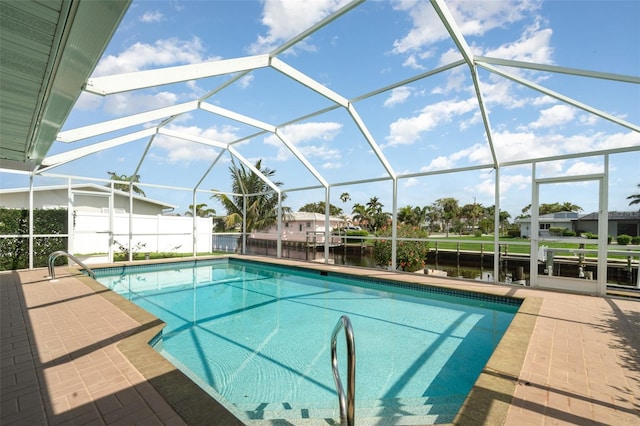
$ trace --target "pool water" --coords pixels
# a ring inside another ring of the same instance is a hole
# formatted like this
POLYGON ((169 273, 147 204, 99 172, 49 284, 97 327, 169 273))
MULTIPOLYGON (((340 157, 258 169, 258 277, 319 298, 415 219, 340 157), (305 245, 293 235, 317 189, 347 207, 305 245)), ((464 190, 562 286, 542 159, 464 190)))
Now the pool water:
MULTIPOLYGON (((283 417, 288 409, 308 418, 316 411, 319 417, 337 416, 338 400, 332 374, 330 356, 331 333, 341 315, 348 315, 353 325, 357 360, 356 375, 356 418, 379 416, 418 405, 410 415, 431 415, 433 424, 451 422, 518 309, 518 303, 488 299, 463 297, 418 290, 419 286, 390 286, 375 280, 352 280, 341 274, 322 276, 319 272, 225 259, 220 261, 143 267, 126 274, 121 268, 114 274, 98 270, 98 280, 166 322, 158 350, 195 381, 226 405, 250 418, 283 417), (279 413, 265 414, 271 408, 279 413)), ((337 338, 341 377, 346 381, 346 343, 342 332, 337 338)))

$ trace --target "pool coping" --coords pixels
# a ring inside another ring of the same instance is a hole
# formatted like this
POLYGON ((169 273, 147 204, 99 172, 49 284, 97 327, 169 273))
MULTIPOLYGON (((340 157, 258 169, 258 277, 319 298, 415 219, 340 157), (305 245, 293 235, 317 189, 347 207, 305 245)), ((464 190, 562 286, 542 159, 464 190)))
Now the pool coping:
MULTIPOLYGON (((187 424, 209 424, 213 418, 229 426, 245 424, 230 410, 212 397, 148 344, 164 329, 165 323, 153 315, 111 290, 105 291, 105 286, 80 272, 82 267, 68 267, 68 271, 78 273, 79 280, 141 325, 116 346, 187 424)), ((530 340, 543 299, 535 296, 515 297, 490 290, 497 288, 504 290, 504 286, 487 283, 486 291, 470 291, 476 293, 520 299, 522 303, 506 331, 451 424, 456 425, 478 425, 478 419, 484 419, 482 424, 504 424, 517 386, 527 384, 518 380, 524 363, 530 340)), ((166 263, 227 258, 255 261, 309 270, 343 272, 347 268, 349 274, 375 279, 416 283, 436 287, 451 288, 457 279, 440 278, 437 282, 424 283, 425 278, 432 280, 433 276, 371 269, 283 259, 264 258, 258 256, 222 255, 191 258, 180 258, 92 265, 97 268, 106 267, 166 263)))

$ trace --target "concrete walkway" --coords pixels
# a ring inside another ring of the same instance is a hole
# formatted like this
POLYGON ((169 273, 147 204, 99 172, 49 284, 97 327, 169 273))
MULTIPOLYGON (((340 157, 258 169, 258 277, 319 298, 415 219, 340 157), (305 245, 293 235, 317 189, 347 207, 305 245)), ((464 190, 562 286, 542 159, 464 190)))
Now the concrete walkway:
MULTIPOLYGON (((46 269, 0 273, 1 345, 1 402, 0 425, 95 424, 121 425, 240 424, 227 411, 191 385, 182 386, 183 377, 164 361, 156 358, 144 349, 138 350, 163 326, 160 322, 87 278, 72 275, 66 268, 59 268, 57 283, 46 281, 46 269)), ((356 271, 358 275, 396 277, 405 280, 524 298, 535 303, 520 313, 479 380, 456 420, 456 424, 560 425, 640 425, 640 301, 606 297, 593 297, 439 278, 417 274, 395 274, 358 268, 305 264, 309 267, 356 271)))

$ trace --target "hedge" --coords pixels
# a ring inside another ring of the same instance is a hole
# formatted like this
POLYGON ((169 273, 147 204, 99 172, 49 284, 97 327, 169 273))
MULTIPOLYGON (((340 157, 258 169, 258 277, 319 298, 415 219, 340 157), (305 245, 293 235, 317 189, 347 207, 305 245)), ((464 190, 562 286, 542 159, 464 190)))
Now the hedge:
MULTIPOLYGON (((17 235, 21 237, 0 238, 0 270, 8 270, 25 269, 29 267, 29 209, 11 209, 0 207, 0 235, 17 235)), ((67 209, 34 209, 33 213, 34 227, 34 235, 42 234, 46 235, 67 234, 68 230, 67 209)), ((33 250, 34 258, 34 267, 46 267, 49 255, 53 252, 59 250, 66 250, 68 246, 68 237, 35 237, 33 250)), ((56 259, 56 265, 64 265, 68 261, 64 258, 56 259)))

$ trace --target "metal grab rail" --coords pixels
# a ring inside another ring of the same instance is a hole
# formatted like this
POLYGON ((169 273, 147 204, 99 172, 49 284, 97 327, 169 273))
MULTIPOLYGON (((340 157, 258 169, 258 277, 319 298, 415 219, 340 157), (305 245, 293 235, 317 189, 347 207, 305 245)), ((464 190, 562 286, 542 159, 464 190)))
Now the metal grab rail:
POLYGON ((74 256, 70 254, 64 250, 60 250, 53 253, 49 256, 48 262, 48 266, 49 276, 51 280, 55 280, 55 274, 54 263, 57 258, 61 256, 64 256, 72 260, 86 270, 90 277, 96 279, 95 273, 87 266, 81 261, 74 256))
POLYGON ((349 317, 343 314, 340 318, 333 331, 331 341, 331 357, 333 374, 338 394, 340 407, 340 424, 350 426, 354 425, 355 409, 355 369, 356 363, 355 344, 352 326, 349 317), (347 350, 347 391, 346 396, 343 388, 338 369, 336 336, 343 326, 345 330, 345 334, 347 350))

